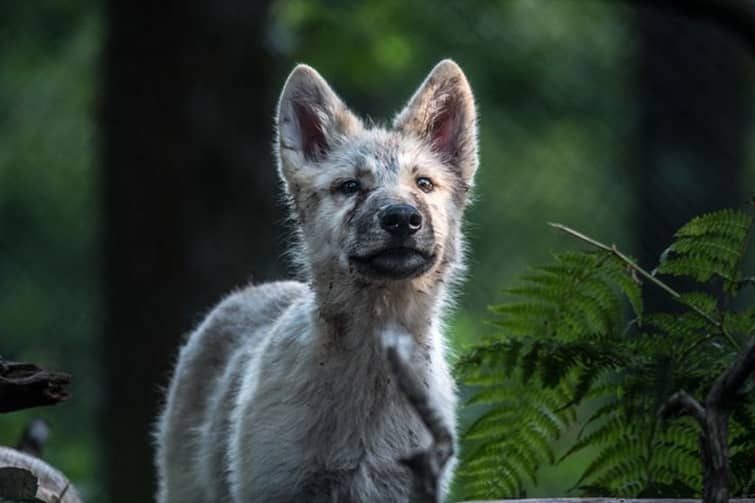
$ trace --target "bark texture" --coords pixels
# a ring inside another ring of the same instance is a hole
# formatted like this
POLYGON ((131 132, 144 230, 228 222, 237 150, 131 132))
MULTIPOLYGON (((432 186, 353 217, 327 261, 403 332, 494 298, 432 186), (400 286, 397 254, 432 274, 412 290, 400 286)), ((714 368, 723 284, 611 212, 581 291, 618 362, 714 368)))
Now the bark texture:
POLYGON ((283 214, 276 205, 278 183, 272 153, 274 95, 278 80, 265 40, 269 2, 238 0, 159 2, 110 0, 108 4, 108 35, 104 60, 105 82, 102 107, 105 228, 105 312, 104 341, 105 401, 100 422, 104 435, 105 487, 113 503, 154 500, 154 475, 151 433, 182 337, 223 294, 254 279, 260 281, 277 277, 282 273, 277 246, 283 214))

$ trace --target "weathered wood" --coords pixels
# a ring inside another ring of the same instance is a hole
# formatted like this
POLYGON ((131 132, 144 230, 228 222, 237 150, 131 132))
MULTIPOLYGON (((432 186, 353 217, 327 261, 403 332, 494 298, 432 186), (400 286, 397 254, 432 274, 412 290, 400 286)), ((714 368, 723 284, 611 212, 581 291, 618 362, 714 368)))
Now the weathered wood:
POLYGON ((0 501, 28 501, 26 492, 18 492, 20 488, 27 492, 31 487, 37 500, 46 503, 82 503, 81 497, 71 483, 60 471, 41 460, 32 456, 10 448, 0 447, 0 470, 6 469, 4 473, 8 475, 18 475, 13 477, 6 477, 6 481, 11 482, 18 480, 24 483, 22 488, 18 483, 0 484, 0 501), (7 470, 8 468, 19 469, 36 478, 35 487, 29 486, 30 477, 19 470, 7 470))
POLYGON ((56 403, 70 399, 70 394, 65 388, 72 381, 69 373, 44 370, 33 364, 4 361, 0 359, 0 413, 56 404, 56 403))
POLYGON ((42 500, 37 500, 36 497, 38 486, 37 478, 27 470, 13 467, 0 467, 0 502, 11 501, 37 502, 42 500))

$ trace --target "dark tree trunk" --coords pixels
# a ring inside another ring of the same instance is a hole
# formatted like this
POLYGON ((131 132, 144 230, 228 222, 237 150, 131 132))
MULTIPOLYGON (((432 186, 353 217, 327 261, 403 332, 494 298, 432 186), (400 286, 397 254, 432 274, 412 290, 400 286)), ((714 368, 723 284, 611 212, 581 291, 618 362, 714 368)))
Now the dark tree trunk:
POLYGON ((248 282, 280 276, 283 268, 277 259, 282 213, 276 206, 277 182, 271 151, 274 102, 273 61, 264 45, 269 3, 265 1, 228 0, 172 2, 136 2, 129 0, 109 1, 109 36, 105 55, 104 124, 105 252, 106 284, 105 369, 107 386, 102 421, 107 492, 112 503, 154 500, 153 452, 150 434, 181 338, 224 292, 248 282))
MULTIPOLYGON (((640 262, 649 268, 658 263, 660 252, 670 244, 674 231, 691 218, 704 212, 729 207, 743 207, 748 197, 742 183, 748 135, 751 130, 752 65, 746 40, 739 32, 707 14, 696 10, 686 11, 683 2, 642 2, 652 6, 637 8, 635 17, 638 103, 634 135, 633 158, 628 168, 634 173, 637 195, 636 228, 640 262)), ((669 307, 662 292, 650 292, 650 308, 669 307)))
MULTIPOLYGON (((652 2, 641 0, 646 6, 637 9, 635 18, 638 104, 634 133, 633 158, 629 167, 634 173, 637 207, 635 212, 636 234, 640 263, 648 267, 658 264, 660 254, 672 241, 674 231, 694 216, 723 208, 743 208, 747 200, 747 189, 743 185, 748 139, 751 131, 752 97, 752 42, 754 34, 747 35, 748 22, 736 23, 736 16, 718 9, 728 8, 737 1, 652 2)), ((697 418, 703 426, 700 444, 705 484, 704 502, 728 501, 728 417, 714 408, 697 418)), ((681 307, 660 289, 646 288, 646 311, 678 311, 681 307)), ((658 368, 667 378, 658 396, 667 396, 672 392, 671 371, 667 358, 658 358, 658 368)), ((682 281, 673 279, 682 289, 691 286, 682 281)))
POLYGON ((728 413, 708 410, 705 420, 706 429, 700 436, 700 445, 703 480, 703 503, 728 503, 729 497, 730 471, 728 453, 728 427, 729 417, 728 413))

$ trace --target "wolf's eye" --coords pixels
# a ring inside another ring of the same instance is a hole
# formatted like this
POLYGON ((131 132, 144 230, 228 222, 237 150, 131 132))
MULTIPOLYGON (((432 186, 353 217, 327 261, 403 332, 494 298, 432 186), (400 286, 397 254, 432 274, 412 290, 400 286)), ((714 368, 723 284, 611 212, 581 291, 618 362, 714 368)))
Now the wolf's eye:
POLYGON ((342 183, 339 187, 340 192, 346 195, 350 195, 354 194, 360 190, 361 186, 360 182, 356 180, 349 180, 342 183))
POLYGON ((425 177, 419 177, 416 181, 417 186, 424 192, 427 193, 431 192, 435 188, 432 182, 429 178, 425 177))

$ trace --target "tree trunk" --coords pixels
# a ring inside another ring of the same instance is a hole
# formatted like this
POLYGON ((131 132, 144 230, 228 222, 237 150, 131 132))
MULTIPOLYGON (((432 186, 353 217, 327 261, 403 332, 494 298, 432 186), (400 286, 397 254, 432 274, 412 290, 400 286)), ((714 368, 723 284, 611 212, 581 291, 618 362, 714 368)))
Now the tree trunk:
POLYGON ((234 0, 170 2, 134 2, 130 0, 109 1, 109 31, 105 55, 104 126, 105 290, 106 294, 105 359, 106 388, 102 418, 106 488, 110 502, 153 501, 155 491, 151 431, 181 338, 224 293, 251 280, 273 279, 282 273, 277 246, 283 214, 275 203, 278 187, 271 151, 274 102, 273 61, 263 43, 269 2, 234 0))
MULTIPOLYGON (((638 104, 634 132, 633 156, 628 167, 634 174, 637 203, 635 222, 640 263, 648 267, 658 263, 658 253, 670 244, 674 230, 695 216, 710 211, 727 207, 743 207, 747 200, 743 179, 748 136, 751 130, 752 64, 744 38, 738 32, 708 15, 704 17, 696 10, 685 11, 685 3, 647 2, 650 6, 637 9, 635 19, 638 104), (675 6, 669 11, 666 4, 675 6)), ((649 310, 670 307, 663 292, 649 291, 649 310)))
POLYGON ((728 454, 728 425, 729 417, 728 413, 708 408, 705 421, 706 425, 705 430, 700 437, 701 460, 703 467, 703 503, 728 503, 729 497, 730 472, 728 454))

